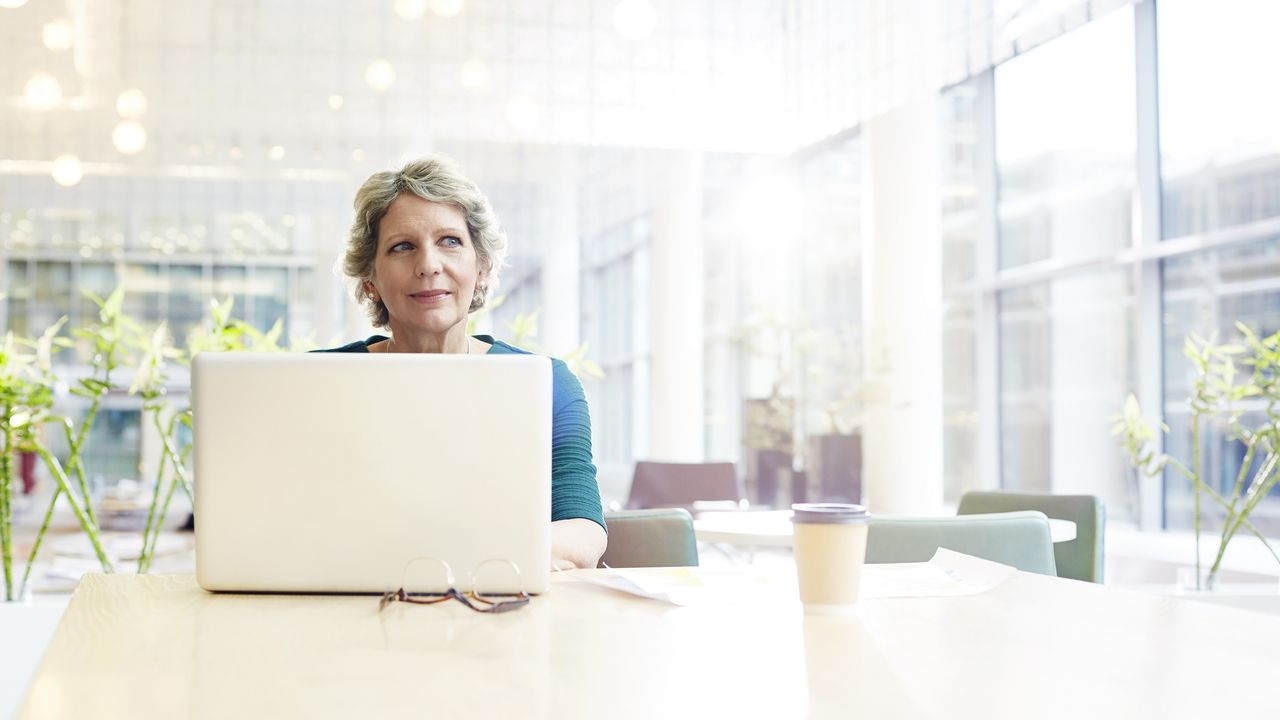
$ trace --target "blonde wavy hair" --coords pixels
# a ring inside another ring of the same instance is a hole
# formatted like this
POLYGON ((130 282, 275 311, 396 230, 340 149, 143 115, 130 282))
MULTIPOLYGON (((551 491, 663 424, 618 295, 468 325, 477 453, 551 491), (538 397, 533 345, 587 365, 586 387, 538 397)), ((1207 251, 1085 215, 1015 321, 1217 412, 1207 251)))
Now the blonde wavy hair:
POLYGON ((372 279, 377 248, 378 228, 390 205, 402 193, 408 192, 430 201, 450 204, 464 213, 467 227, 475 251, 482 280, 476 286, 469 312, 481 309, 496 287, 507 252, 507 239, 488 200, 475 183, 465 177, 452 159, 440 154, 433 154, 411 161, 400 169, 374 173, 360 187, 354 201, 355 218, 351 227, 343 260, 343 273, 356 281, 353 291, 355 298, 368 312, 375 327, 386 328, 389 322, 389 312, 381 300, 373 300, 365 292, 363 283, 372 279))

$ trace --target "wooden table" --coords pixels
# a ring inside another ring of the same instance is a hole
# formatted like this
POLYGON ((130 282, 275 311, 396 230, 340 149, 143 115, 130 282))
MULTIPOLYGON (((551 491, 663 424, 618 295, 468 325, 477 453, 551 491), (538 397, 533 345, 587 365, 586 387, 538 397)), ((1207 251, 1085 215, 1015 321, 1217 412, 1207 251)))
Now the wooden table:
MULTIPOLYGON (((777 547, 790 548, 792 544, 791 510, 771 510, 767 511, 733 511, 700 513, 694 520, 695 533, 698 541, 752 547, 777 547)), ((1051 540, 1055 543, 1071 541, 1076 538, 1076 522, 1049 517, 1051 540)))
POLYGON ((806 616, 796 601, 792 578, 776 575, 767 592, 709 606, 677 607, 580 582, 574 577, 606 570, 555 574, 551 591, 521 610, 498 616, 478 615, 453 602, 429 607, 393 605, 379 615, 372 596, 209 595, 189 576, 87 576, 78 588, 31 685, 19 718, 451 717, 455 718, 882 717, 907 718, 1280 717, 1280 694, 1273 691, 1280 618, 1022 572, 985 594, 962 597, 864 600, 849 617, 806 616))

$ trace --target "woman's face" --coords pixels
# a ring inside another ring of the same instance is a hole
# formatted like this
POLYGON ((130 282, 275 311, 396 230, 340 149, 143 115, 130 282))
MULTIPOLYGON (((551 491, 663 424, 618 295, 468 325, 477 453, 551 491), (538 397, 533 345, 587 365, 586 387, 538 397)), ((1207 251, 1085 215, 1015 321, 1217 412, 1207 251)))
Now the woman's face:
POLYGON ((468 232, 464 212, 452 205, 426 200, 411 193, 401 193, 391 203, 379 226, 373 276, 366 284, 366 290, 386 304, 393 333, 442 335, 460 323, 465 323, 480 275, 477 255, 468 232))

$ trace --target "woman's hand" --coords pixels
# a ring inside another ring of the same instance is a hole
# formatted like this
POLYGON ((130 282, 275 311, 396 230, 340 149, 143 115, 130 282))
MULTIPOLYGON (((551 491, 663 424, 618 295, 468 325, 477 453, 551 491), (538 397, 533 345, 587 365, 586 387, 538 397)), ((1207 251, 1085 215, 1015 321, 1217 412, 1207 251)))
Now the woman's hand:
POLYGON ((551 566, 553 570, 566 570, 578 568, 595 568, 607 545, 607 535, 602 527, 594 521, 582 518, 575 518, 551 522, 551 566))

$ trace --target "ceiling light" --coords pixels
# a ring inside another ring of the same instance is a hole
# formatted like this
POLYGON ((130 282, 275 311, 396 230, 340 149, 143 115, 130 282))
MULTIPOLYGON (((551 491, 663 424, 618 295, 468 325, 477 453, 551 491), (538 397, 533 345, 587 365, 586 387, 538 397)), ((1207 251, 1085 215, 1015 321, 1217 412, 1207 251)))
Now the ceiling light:
POLYGON ((242 151, 240 147, 232 145, 228 150, 228 154, 231 159, 240 159, 242 156, 242 151))
POLYGON ((344 105, 345 101, 343 96, 338 94, 331 94, 328 98, 328 105, 333 110, 340 110, 344 105))
POLYGON ((366 158, 365 152, 361 149, 357 148, 352 151, 351 157, 354 162, 363 162, 366 158))
POLYGON ((275 145, 270 148, 267 154, 269 159, 273 161, 281 161, 285 156, 285 149, 279 145, 275 145))
POLYGON ((116 103, 116 108, 118 113, 122 118, 129 119, 136 119, 145 113, 148 105, 146 97, 141 90, 134 88, 122 92, 118 97, 116 103))
POLYGON ((138 154, 145 146, 147 141, 147 133, 141 124, 132 120, 121 120, 116 126, 112 134, 112 143, 120 153, 128 155, 138 154))
POLYGON ((51 109, 58 104, 62 96, 60 85, 54 77, 44 73, 35 73, 27 82, 24 93, 27 103, 33 108, 39 110, 51 109))
POLYGON ((71 187, 79 183, 83 176, 83 169, 78 156, 67 154, 58 157, 53 161, 51 175, 57 184, 64 187, 71 187))
POLYGON ((21 7, 26 4, 27 0, 0 0, 0 8, 15 9, 21 7))
POLYGON ((396 0, 394 5, 396 14, 406 20, 416 20, 422 18, 425 13, 426 7, 426 0, 396 0))
POLYGON ((44 25, 42 32, 42 40, 47 49, 55 52, 68 50, 74 44, 74 28, 68 19, 58 18, 44 25))
POLYGON ((462 66, 460 76, 461 85, 467 90, 478 90, 486 88, 490 81, 490 74, 486 63, 481 60, 473 59, 465 61, 462 66))
POLYGON ((431 8, 433 13, 438 16, 444 18, 451 18, 457 16, 461 11, 463 7, 463 0, 431 0, 431 8))
POLYGON ((372 88, 379 91, 387 91, 394 83, 396 78, 393 66, 386 59, 378 59, 371 62, 367 67, 365 73, 365 81, 372 88))
POLYGON ((614 27, 623 37, 635 41, 643 40, 650 36, 656 27, 656 12, 650 0, 620 0, 615 7, 612 16, 614 27))

